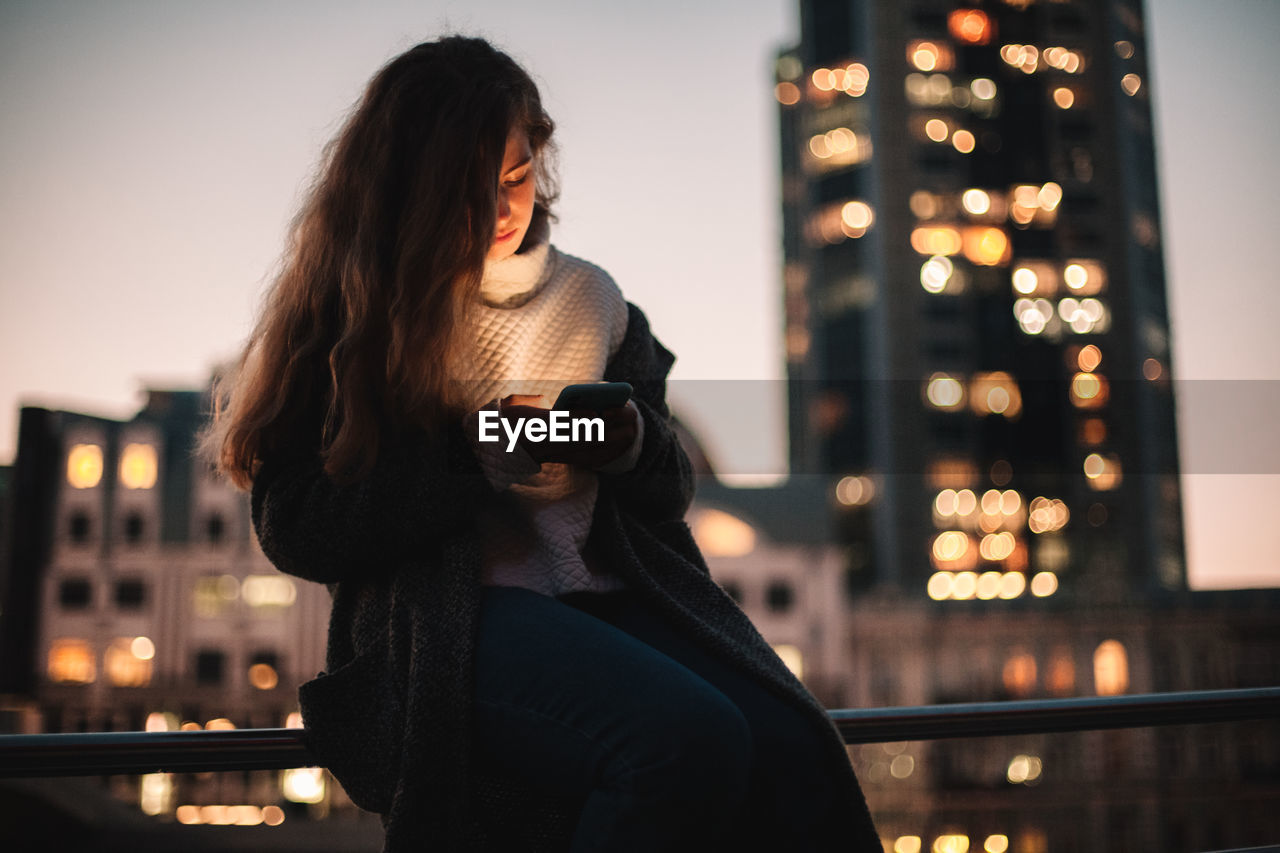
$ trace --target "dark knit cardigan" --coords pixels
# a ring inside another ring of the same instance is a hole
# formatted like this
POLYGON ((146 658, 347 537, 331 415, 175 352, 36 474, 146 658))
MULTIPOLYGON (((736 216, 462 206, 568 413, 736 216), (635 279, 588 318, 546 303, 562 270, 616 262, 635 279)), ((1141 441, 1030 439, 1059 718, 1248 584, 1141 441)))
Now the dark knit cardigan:
MULTIPOLYGON (((357 806, 383 814, 386 851, 460 851, 477 849, 472 831, 475 770, 470 761, 473 694, 472 659, 481 589, 475 515, 483 502, 502 499, 487 481, 460 426, 433 444, 416 435, 380 448, 372 472, 350 485, 336 485, 324 472, 314 452, 264 459, 251 490, 253 521, 263 551, 281 571, 330 586, 333 597, 325 673, 301 686, 298 694, 312 752, 335 774, 357 806)), ((664 381, 675 358, 653 338, 641 311, 631 304, 625 341, 606 367, 604 379, 631 382, 644 425, 641 455, 632 471, 617 475, 602 474, 588 546, 595 561, 612 569, 658 613, 705 648, 755 677, 761 684, 802 711, 828 744, 829 776, 843 806, 824 832, 833 851, 882 851, 839 733, 816 700, 787 668, 732 599, 712 579, 683 518, 694 494, 691 467, 669 424, 664 381)))

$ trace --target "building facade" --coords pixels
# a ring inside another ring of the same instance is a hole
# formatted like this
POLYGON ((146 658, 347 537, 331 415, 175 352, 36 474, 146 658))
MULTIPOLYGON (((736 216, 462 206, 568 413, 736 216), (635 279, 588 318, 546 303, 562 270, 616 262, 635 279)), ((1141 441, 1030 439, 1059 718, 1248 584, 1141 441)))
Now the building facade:
POLYGON ((801 43, 778 57, 776 91, 780 108, 791 470, 825 476, 844 509, 837 525, 852 574, 865 589, 888 583, 941 601, 1046 599, 1117 601, 1186 587, 1169 341, 1142 10, 1138 2, 1103 0, 954 2, 950 0, 801 0, 801 43))

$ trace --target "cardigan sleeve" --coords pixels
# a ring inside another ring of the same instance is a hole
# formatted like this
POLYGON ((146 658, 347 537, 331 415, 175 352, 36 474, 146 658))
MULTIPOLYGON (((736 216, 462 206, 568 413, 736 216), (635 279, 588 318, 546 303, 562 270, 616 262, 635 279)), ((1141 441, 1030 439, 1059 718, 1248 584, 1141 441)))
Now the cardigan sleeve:
POLYGON ((252 519, 263 553, 283 572, 324 584, 370 577, 387 572, 406 559, 425 554, 442 540, 467 528, 483 502, 495 494, 457 425, 433 445, 420 433, 381 446, 374 465, 368 474, 351 483, 336 484, 325 472, 319 454, 277 455, 264 461, 254 480, 251 496, 252 519))
POLYGON ((665 398, 666 378, 675 360, 674 355, 652 336, 647 320, 640 309, 628 302, 628 324, 623 342, 606 367, 604 377, 607 381, 627 381, 634 387, 633 399, 643 421, 640 449, 633 467, 627 472, 615 474, 601 473, 601 480, 614 490, 621 505, 636 516, 652 521, 682 520, 694 495, 694 478, 691 464, 671 425, 671 417, 665 398))

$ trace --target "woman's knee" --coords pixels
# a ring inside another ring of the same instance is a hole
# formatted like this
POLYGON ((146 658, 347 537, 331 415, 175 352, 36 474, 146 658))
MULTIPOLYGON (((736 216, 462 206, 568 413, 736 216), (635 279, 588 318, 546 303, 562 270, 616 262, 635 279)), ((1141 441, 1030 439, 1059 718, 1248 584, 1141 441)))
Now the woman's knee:
POLYGON ((634 756, 631 770, 637 776, 647 777, 655 783, 671 786, 696 799, 739 799, 745 796, 754 756, 753 738, 748 722, 739 708, 721 693, 708 685, 695 697, 684 697, 684 701, 670 703, 648 720, 639 720, 653 734, 644 738, 651 748, 634 756))

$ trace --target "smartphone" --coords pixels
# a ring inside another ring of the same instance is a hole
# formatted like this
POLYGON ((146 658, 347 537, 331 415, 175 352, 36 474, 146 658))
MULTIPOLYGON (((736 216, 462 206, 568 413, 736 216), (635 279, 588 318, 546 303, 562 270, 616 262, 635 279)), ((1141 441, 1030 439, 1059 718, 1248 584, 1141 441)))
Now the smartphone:
POLYGON ((630 399, 633 389, 629 383, 623 382, 595 383, 575 384, 564 387, 552 408, 556 410, 588 410, 599 411, 622 406, 630 399))

